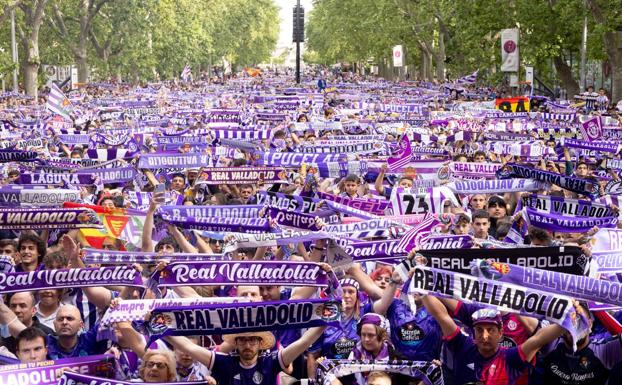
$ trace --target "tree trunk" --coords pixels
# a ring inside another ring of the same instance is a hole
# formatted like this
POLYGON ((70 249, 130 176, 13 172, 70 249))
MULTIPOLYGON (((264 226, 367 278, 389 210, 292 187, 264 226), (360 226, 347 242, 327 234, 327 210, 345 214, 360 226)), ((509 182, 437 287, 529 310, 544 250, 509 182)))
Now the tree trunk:
POLYGON ((576 95, 580 93, 580 87, 576 80, 573 78, 571 69, 566 63, 564 59, 560 56, 554 58, 554 64, 559 77, 562 83, 562 88, 566 89, 567 93, 569 97, 576 95))
POLYGON ((612 31, 604 33, 604 38, 605 48, 611 68, 612 85, 611 96, 612 94, 611 102, 614 104, 622 98, 622 31, 612 31))
POLYGON ((436 64, 436 78, 440 83, 444 83, 445 77, 445 57, 446 59, 445 50, 444 33, 441 31, 439 34, 439 45, 438 50, 435 56, 436 64))
POLYGON ((39 27, 35 26, 30 34, 26 34, 22 40, 22 51, 25 52, 24 67, 24 86, 26 94, 35 98, 36 100, 38 97, 38 73, 40 62, 38 44, 38 39, 39 27))

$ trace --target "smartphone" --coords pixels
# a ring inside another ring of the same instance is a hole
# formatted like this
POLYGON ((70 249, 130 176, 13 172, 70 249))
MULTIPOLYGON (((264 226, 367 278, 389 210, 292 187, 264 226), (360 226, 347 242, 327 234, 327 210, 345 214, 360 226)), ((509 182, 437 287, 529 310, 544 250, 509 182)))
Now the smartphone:
POLYGON ((166 187, 164 183, 159 183, 161 184, 156 185, 155 189, 155 193, 164 193, 166 191, 166 187))

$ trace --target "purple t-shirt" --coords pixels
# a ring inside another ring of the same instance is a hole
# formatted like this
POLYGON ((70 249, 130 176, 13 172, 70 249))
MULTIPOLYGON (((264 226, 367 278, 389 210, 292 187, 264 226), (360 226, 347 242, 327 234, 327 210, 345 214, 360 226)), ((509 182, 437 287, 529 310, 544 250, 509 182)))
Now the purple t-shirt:
POLYGON ((453 335, 442 338, 446 341, 447 346, 454 356, 459 358, 454 364, 454 379, 460 379, 460 383, 477 382, 483 385, 513 385, 523 372, 523 371, 529 367, 529 363, 525 361, 525 357, 520 346, 513 348, 506 348, 500 347, 493 356, 486 358, 481 355, 472 339, 462 334, 458 327, 453 335))
POLYGON ((442 332, 436 320, 422 307, 417 309, 417 313, 413 314, 409 306, 399 299, 394 299, 387 312, 387 317, 390 323, 391 329, 391 340, 399 357, 406 360, 429 361, 436 359, 440 356, 441 342, 442 332))
POLYGON ((273 385, 277 383, 277 377, 279 372, 285 369, 282 364, 280 352, 273 352, 268 354, 260 355, 255 365, 249 367, 245 367, 240 363, 239 356, 220 354, 222 353, 214 353, 208 367, 211 371, 211 375, 217 381, 218 385, 273 385))
MULTIPOLYGON (((360 339, 357 333, 357 325, 358 319, 352 318, 345 320, 342 319, 339 326, 335 327, 328 327, 320 338, 313 344, 309 350, 311 352, 321 352, 320 355, 330 359, 347 359, 350 353, 360 339)), ((364 305, 361 309, 360 316, 372 311, 373 304, 369 303, 364 305)))

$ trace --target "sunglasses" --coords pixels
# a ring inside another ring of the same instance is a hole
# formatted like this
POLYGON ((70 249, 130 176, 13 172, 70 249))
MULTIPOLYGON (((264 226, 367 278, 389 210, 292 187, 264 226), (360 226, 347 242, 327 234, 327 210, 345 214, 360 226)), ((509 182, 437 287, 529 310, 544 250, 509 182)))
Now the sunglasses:
POLYGON ((208 243, 215 244, 221 244, 219 245, 223 244, 223 241, 222 240, 210 240, 210 242, 208 243))

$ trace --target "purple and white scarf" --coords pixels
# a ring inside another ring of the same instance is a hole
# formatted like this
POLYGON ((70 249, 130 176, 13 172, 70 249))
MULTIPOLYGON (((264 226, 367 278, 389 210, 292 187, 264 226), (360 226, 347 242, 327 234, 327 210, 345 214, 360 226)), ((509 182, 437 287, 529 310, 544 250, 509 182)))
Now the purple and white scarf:
POLYGON ((473 178, 471 177, 490 179, 496 179, 496 171, 502 167, 502 164, 490 163, 460 162, 451 162, 449 165, 449 169, 451 173, 454 177, 466 177, 473 178))

